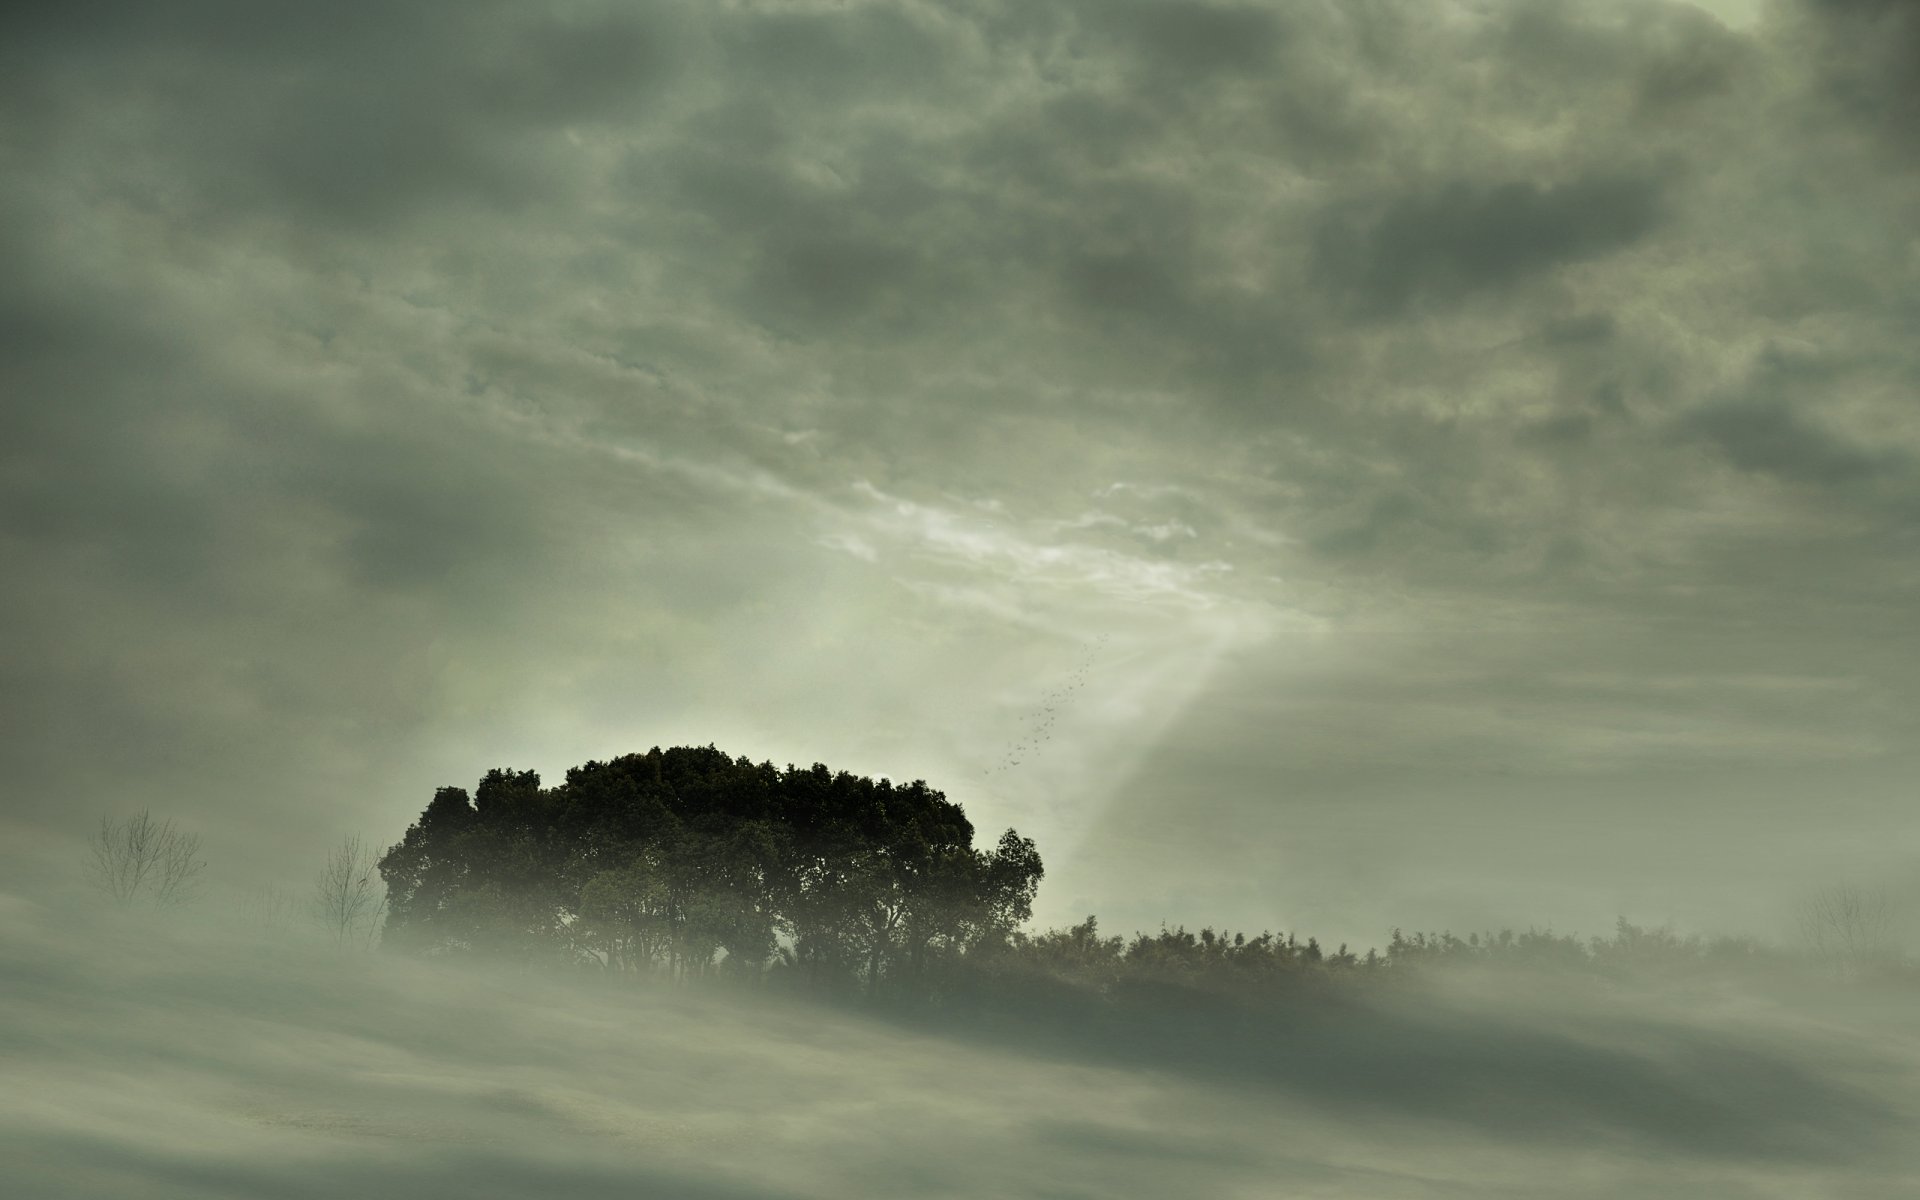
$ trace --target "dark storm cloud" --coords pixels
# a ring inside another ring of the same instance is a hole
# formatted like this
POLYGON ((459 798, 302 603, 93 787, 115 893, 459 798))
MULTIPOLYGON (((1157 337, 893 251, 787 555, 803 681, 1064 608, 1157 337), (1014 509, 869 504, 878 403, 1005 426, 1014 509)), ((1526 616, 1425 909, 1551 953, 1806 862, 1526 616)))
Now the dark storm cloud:
POLYGON ((749 303, 765 303, 770 310, 770 323, 777 327, 782 318, 824 322, 836 326, 883 303, 903 285, 912 283, 916 267, 915 254, 907 247, 818 236, 766 247, 752 277, 749 303))
POLYGON ((1593 258, 1631 246, 1659 225, 1662 182, 1653 177, 1600 175, 1545 185, 1522 181, 1482 184, 1456 180, 1429 192, 1391 197, 1383 202, 1343 199, 1326 217, 1314 241, 1314 280, 1326 289, 1352 295, 1366 314, 1394 314, 1415 300, 1443 304, 1479 293, 1502 290, 1566 264, 1593 258))
POLYGON ((1889 507, 1897 517, 1909 517, 1920 503, 1920 463, 1908 447, 1875 444, 1834 429, 1821 415, 1821 408, 1833 408, 1860 384, 1861 365, 1772 349, 1760 355, 1738 388, 1686 411, 1680 418, 1679 429, 1707 443, 1737 469, 1815 489, 1818 494, 1847 502, 1889 507))
MULTIPOLYGON (((197 348, 170 335, 164 318, 143 307, 136 297, 92 292, 61 276, 57 262, 25 239, 9 248, 13 274, 0 288, 0 374, 10 398, 0 409, 0 498, 0 524, 11 536, 68 555, 103 554, 125 568, 140 585, 163 586, 203 569, 214 554, 225 522, 217 498, 201 492, 195 481, 152 468, 160 415, 176 404, 204 404, 204 398, 181 384, 205 367, 197 348)), ((24 228, 50 214, 14 209, 24 228)))
POLYGON ((1871 128, 1913 151, 1920 150, 1920 79, 1920 11, 1905 0, 1798 0, 1799 6, 1813 18, 1812 51, 1820 65, 1819 84, 1824 95, 1851 119, 1871 128))
POLYGON ((1151 71, 1168 73, 1184 83, 1220 73, 1237 74, 1260 72, 1273 64, 1285 31, 1281 12, 1271 7, 1250 4, 1178 3, 1167 0, 1136 2, 1089 6, 1084 15, 1097 25, 1106 22, 1151 71))
POLYGON ((357 569, 375 576, 434 571, 462 562, 505 563, 531 552, 525 501, 502 491, 495 482, 507 466, 460 428, 417 424, 403 404, 379 402, 319 410, 282 388, 227 379, 215 357, 134 296, 92 295, 52 281, 43 255, 22 253, 14 258, 35 299, 20 301, 6 334, 20 349, 9 357, 9 380, 23 403, 8 406, 4 516, 14 536, 98 555, 149 588, 215 597, 234 546, 303 532, 273 524, 310 502, 346 521, 338 547, 357 569))
POLYGON ((1542 340, 1552 346, 1581 346, 1607 343, 1613 338, 1617 330, 1616 320, 1609 313, 1585 313, 1548 321, 1539 333, 1542 340))
POLYGON ((1791 481, 1838 487, 1863 483, 1891 474, 1911 473, 1912 461, 1897 453, 1877 452, 1850 443, 1823 430, 1799 416, 1791 405, 1778 399, 1766 398, 1755 401, 1726 401, 1705 406, 1689 414, 1684 425, 1712 443, 1735 465, 1744 470, 1768 473, 1791 481))
POLYGON ((716 233, 715 261, 743 260, 731 299, 765 326, 782 333, 818 338, 849 328, 885 303, 892 313, 924 313, 940 280, 955 275, 929 260, 927 238, 939 235, 926 227, 938 214, 927 210, 941 201, 937 194, 897 192, 889 185, 901 178, 880 161, 850 180, 806 180, 783 168, 776 148, 785 136, 777 114, 757 106, 746 106, 716 115, 706 126, 707 138, 664 162, 652 155, 638 156, 631 167, 637 177, 662 170, 671 181, 672 193, 716 233), (739 152, 759 140, 757 133, 770 139, 761 156, 739 152))
POLYGON ((433 207, 518 207, 564 186, 567 165, 539 137, 565 123, 635 113, 672 71, 668 35, 646 10, 607 9, 572 17, 489 4, 466 7, 456 23, 432 6, 352 3, 306 10, 207 1, 169 8, 164 18, 146 5, 55 5, 26 15, 20 45, 40 44, 44 54, 16 64, 20 90, 84 128, 128 159, 122 186, 141 201, 178 205, 184 189, 201 219, 228 220, 246 212, 364 230, 433 207), (138 81, 140 102, 121 105, 128 81, 138 81))
POLYGON ((935 20, 935 11, 912 6, 862 5, 837 8, 748 9, 716 21, 715 33, 728 75, 745 85, 741 90, 778 96, 783 104, 811 101, 837 106, 876 93, 895 95, 917 88, 943 88, 946 74, 958 67, 958 46, 948 24, 935 20))
POLYGON ((539 568, 552 535, 542 538, 530 496, 505 492, 494 482, 520 465, 471 446, 456 458, 446 438, 417 430, 285 430, 310 458, 289 465, 286 481, 296 494, 311 498, 345 521, 340 551, 355 580, 380 588, 422 583, 487 586, 496 574, 539 568))
MULTIPOLYGON (((11 6, 0 42, 2 529, 19 568, 0 586, 18 736, 3 751, 48 829, 91 805, 155 802, 258 840, 404 816, 469 753, 586 758, 678 719, 693 739, 787 737, 949 765, 1005 733, 992 723, 1046 648, 1112 621, 1141 632, 1078 761, 1125 779, 1172 721, 1245 631, 1322 625, 1365 675, 1375 629, 1433 631, 1432 661, 1493 655, 1444 631, 1492 628, 1545 647, 1574 679, 1614 660, 1601 628, 1653 664, 1724 623, 1858 664, 1860 630, 1898 630, 1912 589, 1886 537, 1911 508, 1914 287, 1907 112, 1913 21, 1898 5, 1822 4, 1736 30, 1687 5, 1110 3, 449 6, 365 3, 286 9, 202 2, 11 6), (1760 345, 1805 347, 1770 366, 1760 345)), ((1412 677, 1370 682, 1343 721, 1393 730, 1448 769, 1516 740, 1577 765, 1777 750, 1823 763, 1888 739, 1883 699, 1786 689, 1806 721, 1661 688, 1592 708, 1564 689, 1526 693, 1456 661, 1444 704, 1412 677), (1856 716, 1857 744, 1825 722, 1856 716)), ((980 793, 1008 817, 1097 821, 1106 794, 1063 773, 1028 792, 980 793)), ((1265 810, 1259 769, 1228 773, 1217 755, 1227 825, 1265 810)), ((1359 771, 1381 748, 1346 735, 1331 740, 1359 771)))

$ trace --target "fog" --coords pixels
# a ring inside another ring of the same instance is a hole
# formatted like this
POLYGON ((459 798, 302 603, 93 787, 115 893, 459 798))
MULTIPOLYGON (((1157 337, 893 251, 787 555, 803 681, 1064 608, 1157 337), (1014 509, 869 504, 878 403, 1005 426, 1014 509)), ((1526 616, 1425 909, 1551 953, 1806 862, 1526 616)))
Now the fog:
POLYGON ((330 946, 298 929, 248 928, 255 914, 75 912, 8 895, 0 909, 0 1156, 9 1195, 28 1197, 705 1197, 974 1196, 1043 1197, 1889 1197, 1910 1195, 1920 1179, 1920 1149, 1909 1135, 1920 1099, 1920 1022, 1908 983, 1840 983, 1809 970, 1732 979, 1573 981, 1536 973, 1466 970, 1299 1003, 1276 1018, 1223 1023, 1173 1009, 1103 1031, 1049 1022, 1044 1014, 911 1016, 694 987, 612 985, 594 974, 555 979, 501 966, 454 966, 330 946))
POLYGON ((0 1196, 778 1196, 1873 1197, 1915 1194, 1912 972, 1920 920, 1878 929, 1874 972, 1808 954, 1797 923, 1824 888, 1920 915, 1920 623, 1920 6, 1898 0, 346 0, 39 0, 0 8, 0 1196), (558 789, 570 769, 662 745, 925 785, 966 810, 934 856, 890 796, 871 810, 892 864, 945 871, 901 933, 902 904, 865 909, 864 959, 830 913, 726 904, 785 869, 783 903, 881 843, 780 857, 819 830, 800 800, 769 830, 694 812, 701 912, 657 900, 690 845, 632 829, 612 870, 599 817, 528 784, 529 820, 406 855, 387 911, 427 917, 384 943, 351 895, 354 950, 330 946, 306 908, 331 849, 354 887, 431 801, 496 769, 558 789), (1604 939, 1616 928, 1751 939, 1712 969, 1518 968, 1469 952, 1340 962, 1408 932, 1507 928, 1604 939), (1257 997, 1047 958, 1092 913, 1106 936, 1244 929, 1282 983, 1257 997), (920 989, 920 1005, 594 976, 580 964, 735 961, 747 914, 770 978, 776 937, 819 950, 846 990, 920 989), (144 814, 194 840, 192 903, 116 909, 80 878, 92 830, 144 814), (561 973, 445 953, 493 919, 576 964, 561 973), (964 1003, 940 989, 1003 952, 1019 968, 964 1003), (566 879, 515 872, 564 833, 566 879))

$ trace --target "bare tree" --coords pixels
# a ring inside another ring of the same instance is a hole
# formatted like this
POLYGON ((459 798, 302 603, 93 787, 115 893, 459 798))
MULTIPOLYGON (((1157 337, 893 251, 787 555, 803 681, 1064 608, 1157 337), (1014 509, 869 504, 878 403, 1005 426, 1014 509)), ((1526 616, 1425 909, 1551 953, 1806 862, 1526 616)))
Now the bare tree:
POLYGON ((1887 960, 1892 955, 1894 927, 1892 908, 1884 891, 1863 889, 1850 885, 1839 885, 1818 891, 1803 904, 1800 915, 1800 932, 1809 950, 1844 979, 1855 978, 1868 969, 1887 960))
POLYGON ((89 844, 89 866, 92 882, 122 908, 131 907, 143 897, 160 908, 182 904, 197 894, 200 876, 206 864, 199 856, 200 842, 198 835, 181 832, 170 819, 156 821, 147 810, 119 821, 105 816, 89 844))
POLYGON ((155 905, 169 907, 186 903, 198 895, 202 881, 201 876, 206 864, 199 856, 200 840, 198 835, 178 834, 169 826, 160 839, 160 851, 155 870, 150 879, 150 886, 155 905))
POLYGON ((347 836, 330 854, 316 881, 312 901, 312 912, 316 919, 339 946, 363 939, 370 944, 377 933, 378 918, 384 906, 384 885, 375 870, 378 857, 373 848, 357 836, 347 836))

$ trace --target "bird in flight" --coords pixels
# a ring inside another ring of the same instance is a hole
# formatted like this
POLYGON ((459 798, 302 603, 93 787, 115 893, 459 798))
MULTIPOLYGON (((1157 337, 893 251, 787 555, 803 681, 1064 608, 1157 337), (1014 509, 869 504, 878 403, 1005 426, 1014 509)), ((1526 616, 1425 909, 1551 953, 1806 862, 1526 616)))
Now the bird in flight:
POLYGON ((1110 638, 1104 632, 1087 645, 1064 681, 1047 692, 1026 720, 1022 735, 1011 743, 999 764, 984 771, 983 775, 1002 773, 1024 762, 1026 756, 1033 754, 1050 741, 1055 724, 1073 699, 1085 686, 1092 666, 1100 650, 1110 638))

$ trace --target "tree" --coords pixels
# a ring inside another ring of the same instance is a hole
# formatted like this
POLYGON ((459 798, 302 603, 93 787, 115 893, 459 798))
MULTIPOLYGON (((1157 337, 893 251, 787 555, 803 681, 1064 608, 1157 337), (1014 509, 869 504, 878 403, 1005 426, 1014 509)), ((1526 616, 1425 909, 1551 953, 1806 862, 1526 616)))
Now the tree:
POLYGON ((429 948, 440 934, 440 919, 470 875, 464 847, 475 827, 477 815, 468 792, 461 787, 440 787, 419 820, 407 830, 403 840, 389 849, 377 865, 386 887, 386 913, 383 946, 429 948))
POLYGON ((340 946, 364 938, 370 942, 377 930, 379 913, 384 905, 383 887, 376 879, 376 857, 372 848, 356 836, 347 836, 329 855, 323 868, 317 877, 311 903, 314 918, 340 946))
POLYGON ((1893 951, 1893 913, 1885 891, 1864 889, 1849 885, 1838 885, 1818 891, 1803 904, 1800 915, 1800 932, 1809 950, 1843 979, 1852 979, 1888 959, 1893 951))
POLYGON ((144 899, 156 907, 173 907, 191 900, 197 893, 205 863, 200 857, 200 836, 181 832, 170 819, 156 821, 148 810, 138 814, 118 820, 104 817, 89 844, 89 871, 93 884, 121 908, 129 908, 144 899))
POLYGON ((571 928, 582 950, 599 958, 609 973, 646 972, 667 953, 672 938, 666 886, 660 880, 657 864, 638 858, 618 869, 603 871, 593 877, 582 890, 578 919, 571 928))
POLYGON ((561 785, 545 789, 532 771, 489 770, 470 799, 464 788, 442 788, 404 837, 377 864, 389 888, 386 945, 431 954, 485 951, 685 979, 720 973, 758 981, 775 961, 814 988, 851 993, 936 991, 954 964, 988 943, 1004 945, 1012 927, 1028 918, 1042 866, 1032 843, 1009 831, 991 852, 974 849, 974 830, 960 806, 919 780, 902 785, 814 767, 779 769, 706 746, 654 750, 572 768, 561 785))

